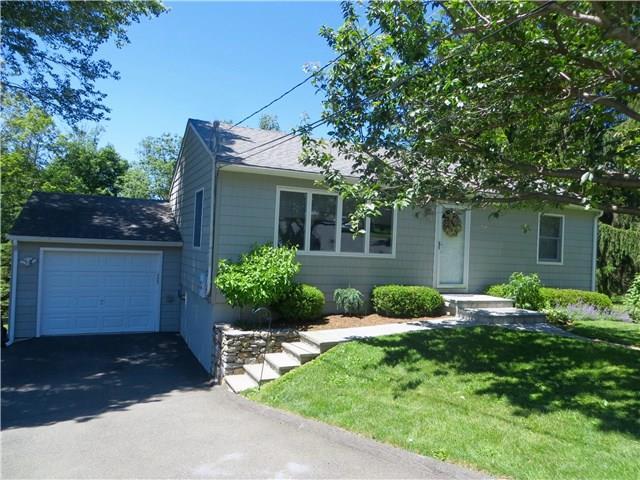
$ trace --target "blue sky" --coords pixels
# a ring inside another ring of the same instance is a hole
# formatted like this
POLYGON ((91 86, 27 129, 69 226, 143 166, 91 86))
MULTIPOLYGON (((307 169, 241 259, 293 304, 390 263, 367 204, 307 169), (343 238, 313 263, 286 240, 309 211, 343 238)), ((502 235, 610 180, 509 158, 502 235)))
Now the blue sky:
MULTIPOLYGON (((332 2, 165 2, 171 9, 168 13, 132 26, 129 31, 130 44, 121 49, 109 44, 100 49, 99 56, 110 61, 121 74, 121 80, 101 81, 97 86, 108 95, 105 102, 111 109, 110 120, 100 123, 104 130, 103 143, 111 143, 127 160, 134 161, 138 144, 144 136, 157 136, 164 132, 183 134, 187 118, 239 120, 278 95, 304 77, 303 65, 308 62, 324 63, 335 56, 318 33, 322 24, 337 27, 342 23, 339 3, 332 2)), ((307 112, 313 121, 321 112, 321 98, 308 83, 268 109, 268 113, 277 115, 282 129, 287 130, 299 124, 302 112, 307 112)), ((246 126, 257 126, 258 116, 246 122, 246 126)))

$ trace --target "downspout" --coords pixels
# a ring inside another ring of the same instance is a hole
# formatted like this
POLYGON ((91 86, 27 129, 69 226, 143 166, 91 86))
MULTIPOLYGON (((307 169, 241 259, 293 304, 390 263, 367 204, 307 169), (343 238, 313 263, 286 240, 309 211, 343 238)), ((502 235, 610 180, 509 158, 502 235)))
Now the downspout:
POLYGON ((19 263, 18 256, 18 240, 12 240, 12 254, 11 261, 12 265, 10 302, 9 321, 9 337, 7 345, 11 345, 14 341, 15 337, 16 311, 17 284, 18 264, 19 263))
POLYGON ((209 298, 209 302, 212 303, 211 296, 213 281, 212 277, 213 273, 214 249, 215 213, 216 203, 217 181, 219 169, 217 162, 217 149, 219 138, 218 134, 219 122, 214 120, 212 135, 210 141, 210 147, 212 154, 212 163, 211 194, 210 217, 209 242, 208 268, 205 298, 209 298))
POLYGON ((592 247, 593 251, 592 265, 592 269, 591 290, 596 292, 596 268, 597 262, 598 240, 598 221, 602 216, 604 212, 601 211, 599 214, 594 217, 593 228, 593 243, 592 247))

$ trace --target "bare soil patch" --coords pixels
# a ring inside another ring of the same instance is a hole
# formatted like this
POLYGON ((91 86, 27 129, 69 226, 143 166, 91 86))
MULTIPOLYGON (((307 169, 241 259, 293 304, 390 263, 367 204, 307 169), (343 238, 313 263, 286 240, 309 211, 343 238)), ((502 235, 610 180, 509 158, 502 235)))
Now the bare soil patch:
POLYGON ((368 326, 395 323, 400 323, 433 320, 446 320, 454 317, 448 316, 426 317, 414 318, 396 318, 388 317, 377 314, 372 314, 361 316, 350 316, 336 314, 323 317, 313 322, 295 325, 290 325, 299 330, 306 331, 334 329, 368 326))

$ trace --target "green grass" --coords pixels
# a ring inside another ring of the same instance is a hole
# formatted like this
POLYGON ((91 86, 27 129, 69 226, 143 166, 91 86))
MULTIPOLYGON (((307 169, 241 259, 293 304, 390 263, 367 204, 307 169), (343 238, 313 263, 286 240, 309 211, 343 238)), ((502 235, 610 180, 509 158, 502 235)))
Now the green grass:
POLYGON ((246 395, 258 401, 330 423, 412 451, 469 466, 497 475, 525 479, 556 478, 606 479, 638 478, 640 468, 640 353, 603 344, 594 344, 563 337, 489 327, 478 327, 417 332, 343 344, 257 391, 251 391, 246 395))
POLYGON ((609 320, 576 320, 566 329, 574 333, 586 337, 603 340, 620 344, 636 346, 640 347, 640 324, 609 320))

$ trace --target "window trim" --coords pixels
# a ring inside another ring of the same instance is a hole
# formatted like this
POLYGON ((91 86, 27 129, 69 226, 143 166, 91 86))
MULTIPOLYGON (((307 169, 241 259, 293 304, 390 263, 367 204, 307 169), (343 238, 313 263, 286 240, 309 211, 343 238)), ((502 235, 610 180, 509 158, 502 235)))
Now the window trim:
POLYGON ((550 213, 546 213, 538 212, 538 224, 536 240, 536 260, 537 264, 542 265, 551 265, 560 266, 564 265, 564 254, 565 232, 565 221, 566 223, 565 215, 561 214, 550 213), (548 260, 540 260, 539 253, 540 241, 541 219, 543 216, 552 217, 556 217, 561 218, 561 227, 560 250, 560 258, 558 261, 548 260))
POLYGON ((203 230, 204 204, 204 188, 200 188, 194 192, 194 220, 192 232, 192 248, 199 250, 202 248, 202 234, 203 230), (200 228, 199 243, 197 246, 195 243, 196 238, 195 231, 196 233, 197 213, 197 195, 202 191, 202 197, 200 217, 200 228))
POLYGON ((305 243, 304 248, 298 250, 298 255, 311 256, 330 256, 364 258, 384 258, 388 259, 395 258, 396 254, 397 234, 397 208, 393 207, 392 244, 392 252, 387 254, 369 252, 370 227, 370 217, 365 218, 365 248, 363 253, 353 252, 341 252, 341 227, 343 207, 343 198, 337 194, 326 190, 307 188, 276 185, 276 196, 274 222, 274 232, 273 245, 278 246, 279 222, 280 192, 285 191, 289 192, 306 193, 305 228, 305 243), (313 251, 309 250, 311 230, 306 227, 310 225, 312 194, 326 195, 338 197, 336 215, 336 249, 333 251, 313 251))

